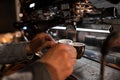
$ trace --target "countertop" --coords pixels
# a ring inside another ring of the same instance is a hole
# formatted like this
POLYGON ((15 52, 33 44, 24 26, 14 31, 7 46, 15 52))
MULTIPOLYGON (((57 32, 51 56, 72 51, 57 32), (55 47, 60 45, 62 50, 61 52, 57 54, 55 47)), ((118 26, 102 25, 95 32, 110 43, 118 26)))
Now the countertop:
MULTIPOLYGON (((101 80, 99 79, 100 75, 99 72, 100 74, 100 64, 91 60, 87 59, 83 57, 82 58, 77 60, 77 64, 75 65, 73 75, 75 76, 80 80, 101 80)), ((119 80, 120 78, 120 71, 116 69, 106 66, 105 65, 105 69, 104 80, 119 80)))

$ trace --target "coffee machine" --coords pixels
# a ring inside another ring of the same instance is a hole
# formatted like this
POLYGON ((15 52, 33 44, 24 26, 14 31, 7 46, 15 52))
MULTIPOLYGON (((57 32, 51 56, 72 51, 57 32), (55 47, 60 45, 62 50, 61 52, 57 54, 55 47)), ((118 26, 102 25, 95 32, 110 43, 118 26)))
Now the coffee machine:
MULTIPOLYGON (((76 39, 76 34, 78 29, 77 28, 78 22, 80 23, 83 17, 87 15, 84 14, 95 13, 101 13, 101 12, 97 10, 94 6, 92 6, 88 0, 46 0, 42 1, 38 0, 20 0, 21 4, 21 11, 23 14, 22 20, 20 22, 16 22, 15 25, 16 28, 24 31, 24 34, 29 40, 33 38, 35 34, 42 32, 46 32, 51 34, 54 37, 55 34, 52 32, 51 33, 51 29, 58 29, 60 28, 66 30, 65 36, 64 38, 72 39, 75 43, 76 39), (53 28, 55 27, 53 26, 59 26, 57 27, 53 28), (64 27, 59 27, 61 26, 66 26, 64 27), (44 24, 47 23, 49 24, 44 24)), ((111 0, 107 0, 109 1, 111 0)))

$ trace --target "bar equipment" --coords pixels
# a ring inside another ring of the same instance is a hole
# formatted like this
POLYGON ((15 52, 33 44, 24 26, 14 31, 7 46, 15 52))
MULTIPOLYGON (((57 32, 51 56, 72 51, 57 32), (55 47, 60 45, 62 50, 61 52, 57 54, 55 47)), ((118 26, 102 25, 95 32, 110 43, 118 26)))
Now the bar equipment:
MULTIPOLYGON (((45 32, 53 27, 57 25, 64 26, 65 26, 64 29, 65 27, 67 37, 65 38, 72 39, 75 43, 76 41, 76 35, 77 31, 83 31, 98 32, 109 33, 109 31, 99 30, 93 30, 89 29, 77 28, 77 22, 79 22, 84 16, 88 16, 85 14, 93 15, 97 12, 96 8, 90 4, 91 3, 87 0, 55 0, 53 1, 49 0, 45 0, 43 5, 39 4, 41 3, 40 0, 34 0, 36 1, 28 0, 30 1, 24 0, 26 1, 22 0, 21 1, 23 13, 23 21, 19 26, 17 22, 17 26, 18 25, 16 28, 25 32, 25 36, 30 39, 36 34, 40 32, 45 32), (33 4, 35 5, 31 6, 29 6, 33 4), (48 23, 46 26, 45 23, 48 23), (41 27, 41 25, 43 26, 45 27, 41 27), (25 28, 26 26, 27 28, 27 29, 25 28), (48 25, 49 24, 51 25, 48 25)), ((99 18, 92 18, 92 20, 94 19, 96 21, 101 22, 103 21, 99 18)), ((104 71, 104 69, 102 65, 101 70, 102 71, 104 71)), ((104 64, 104 62, 105 61, 101 61, 102 63, 100 64, 104 64)), ((105 57, 101 57, 104 58, 100 60, 104 60, 105 57)), ((62 28, 61 26, 60 28, 62 28)), ((102 80, 102 78, 100 79, 102 80)))

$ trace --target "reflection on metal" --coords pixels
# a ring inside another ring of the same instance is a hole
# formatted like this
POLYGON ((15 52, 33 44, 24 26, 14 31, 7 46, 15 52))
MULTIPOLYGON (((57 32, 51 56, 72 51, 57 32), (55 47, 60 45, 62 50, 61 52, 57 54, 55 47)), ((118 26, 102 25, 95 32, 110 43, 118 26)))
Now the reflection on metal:
MULTIPOLYGON (((97 33, 95 32, 100 33, 110 33, 110 31, 108 30, 100 30, 94 29, 82 28, 76 28, 76 31, 82 31, 89 32, 93 32, 97 33)), ((55 27, 51 28, 53 29, 62 30, 66 30, 66 27, 57 26, 55 27)))

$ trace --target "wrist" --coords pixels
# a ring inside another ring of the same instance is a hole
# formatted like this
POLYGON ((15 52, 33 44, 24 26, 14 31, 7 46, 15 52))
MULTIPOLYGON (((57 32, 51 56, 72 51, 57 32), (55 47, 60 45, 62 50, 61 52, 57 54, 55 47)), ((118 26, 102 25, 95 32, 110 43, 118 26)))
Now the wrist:
POLYGON ((26 48, 26 53, 27 59, 31 60, 34 56, 34 54, 31 50, 29 43, 28 42, 26 46, 25 50, 26 48))
POLYGON ((30 45, 28 42, 26 45, 26 48, 25 48, 27 56, 33 55, 33 51, 32 53, 30 45))
POLYGON ((43 63, 45 64, 43 65, 45 65, 47 69, 49 74, 50 74, 51 78, 51 80, 63 80, 61 79, 60 79, 56 68, 48 64, 43 63))

